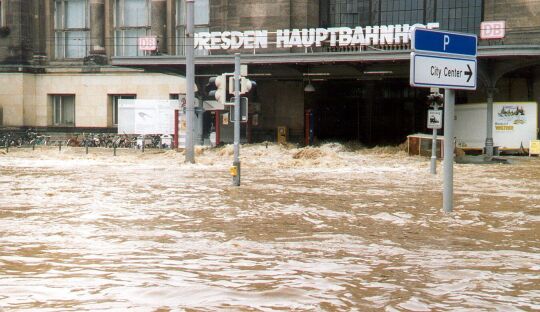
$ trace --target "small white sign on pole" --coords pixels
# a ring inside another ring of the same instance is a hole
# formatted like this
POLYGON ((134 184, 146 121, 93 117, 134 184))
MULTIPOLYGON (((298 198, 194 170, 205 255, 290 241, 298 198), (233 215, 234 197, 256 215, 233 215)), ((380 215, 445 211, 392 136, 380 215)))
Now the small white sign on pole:
POLYGON ((428 110, 428 115, 427 128, 432 129, 442 129, 443 121, 443 111, 441 110, 428 110))

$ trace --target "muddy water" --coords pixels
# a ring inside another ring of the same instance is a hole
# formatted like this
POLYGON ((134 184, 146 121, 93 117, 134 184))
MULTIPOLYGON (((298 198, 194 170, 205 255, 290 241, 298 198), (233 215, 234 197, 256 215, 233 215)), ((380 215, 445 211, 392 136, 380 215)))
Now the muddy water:
POLYGON ((269 311, 273 310, 322 311, 534 311, 540 308, 540 159, 515 158, 512 165, 456 165, 456 212, 448 216, 441 212, 441 176, 430 176, 428 159, 409 157, 400 152, 382 149, 349 151, 339 144, 304 150, 256 145, 242 148, 243 174, 241 188, 232 188, 228 168, 232 161, 232 148, 200 152, 195 165, 182 164, 183 156, 173 152, 143 154, 124 150, 115 158, 107 151, 94 151, 88 156, 76 149, 64 150, 14 151, 0 156, 0 311, 126 311, 216 311, 269 311))

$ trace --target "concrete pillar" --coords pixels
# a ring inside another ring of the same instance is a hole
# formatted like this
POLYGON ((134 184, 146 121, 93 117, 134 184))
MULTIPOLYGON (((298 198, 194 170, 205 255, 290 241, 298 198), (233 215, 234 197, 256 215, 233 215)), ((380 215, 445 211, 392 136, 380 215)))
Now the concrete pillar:
POLYGON ((167 33, 167 0, 151 0, 151 27, 152 35, 156 36, 158 41, 158 51, 161 53, 166 53, 167 45, 166 35, 167 33))
POLYGON ((34 64, 42 64, 46 61, 47 55, 46 51, 47 29, 45 26, 46 16, 45 1, 39 0, 33 0, 32 7, 32 12, 31 16, 32 22, 32 30, 33 36, 32 40, 33 44, 33 60, 34 64))
MULTIPOLYGON (((540 66, 537 66, 535 71, 534 73, 533 92, 533 100, 537 102, 538 103, 540 103, 540 66)), ((540 121, 540 110, 539 108, 537 112, 538 116, 538 120, 540 121)), ((538 131, 537 136, 537 138, 540 138, 540 131, 538 131)))
POLYGON ((94 55, 96 54, 101 55, 105 55, 105 0, 90 0, 90 38, 90 54, 94 55))
POLYGON ((33 3, 30 1, 16 0, 12 0, 3 5, 5 9, 7 4, 7 10, 4 12, 6 21, 6 25, 10 30, 6 33, 0 35, 0 41, 4 49, 1 49, 0 56, 3 60, 4 63, 15 64, 26 64, 32 59, 33 49, 34 28, 33 27, 33 3))

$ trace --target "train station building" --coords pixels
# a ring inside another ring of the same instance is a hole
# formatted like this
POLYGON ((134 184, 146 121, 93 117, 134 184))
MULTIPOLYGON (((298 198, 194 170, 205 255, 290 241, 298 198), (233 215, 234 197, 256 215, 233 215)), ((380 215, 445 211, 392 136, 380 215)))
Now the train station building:
POLYGON ((203 141, 213 131, 219 129, 220 141, 232 142, 232 128, 227 111, 215 106, 204 91, 210 77, 233 71, 233 54, 239 52, 250 79, 257 82, 257 87, 249 96, 249 120, 243 127, 243 140, 252 142, 275 140, 278 126, 287 129, 289 141, 305 143, 310 129, 314 140, 355 141, 368 145, 402 143, 409 134, 426 131, 428 88, 412 88, 409 83, 411 50, 410 30, 413 26, 478 34, 478 88, 474 91, 458 91, 456 104, 486 103, 490 98, 497 102, 540 102, 540 7, 535 0, 282 0, 195 0, 196 47, 185 47, 185 4, 183 0, 1 0, 0 31, 0 103, 3 127, 36 127, 49 130, 76 131, 90 128, 96 131, 115 131, 118 98, 175 99, 185 93, 185 48, 195 48, 199 140, 203 141))

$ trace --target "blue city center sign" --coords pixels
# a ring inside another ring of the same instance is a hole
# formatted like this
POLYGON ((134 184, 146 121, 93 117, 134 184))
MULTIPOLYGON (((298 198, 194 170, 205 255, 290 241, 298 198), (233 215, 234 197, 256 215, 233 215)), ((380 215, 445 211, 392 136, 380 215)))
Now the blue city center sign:
POLYGON ((412 33, 412 49, 417 52, 438 53, 449 55, 455 55, 471 57, 477 57, 477 36, 472 34, 455 33, 444 31, 436 31, 420 28, 416 28, 412 33))
POLYGON ((451 89, 476 90, 477 86, 477 38, 475 34, 468 34, 418 28, 414 28, 411 36, 412 42, 412 46, 410 74, 410 85, 416 87, 433 87, 451 89))

